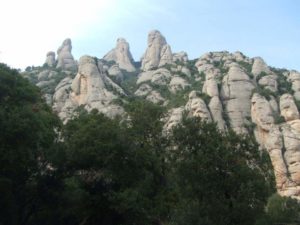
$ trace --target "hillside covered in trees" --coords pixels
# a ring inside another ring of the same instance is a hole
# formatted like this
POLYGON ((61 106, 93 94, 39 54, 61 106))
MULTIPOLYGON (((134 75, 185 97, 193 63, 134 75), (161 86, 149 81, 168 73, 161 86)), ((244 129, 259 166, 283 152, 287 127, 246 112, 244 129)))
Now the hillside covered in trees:
POLYGON ((299 213, 300 206, 295 199, 277 196, 272 165, 268 154, 260 149, 253 136, 245 134, 239 136, 231 129, 222 132, 215 123, 191 116, 185 112, 181 121, 166 132, 165 127, 165 120, 168 113, 166 106, 158 105, 138 97, 127 98, 122 104, 127 117, 119 117, 109 118, 95 109, 88 112, 80 106, 68 121, 63 123, 46 103, 39 88, 31 84, 14 70, 1 63, 0 68, 0 171, 0 225, 7 225, 61 225, 132 224, 183 225, 188 224, 223 225, 255 225, 298 224, 300 220, 299 213))

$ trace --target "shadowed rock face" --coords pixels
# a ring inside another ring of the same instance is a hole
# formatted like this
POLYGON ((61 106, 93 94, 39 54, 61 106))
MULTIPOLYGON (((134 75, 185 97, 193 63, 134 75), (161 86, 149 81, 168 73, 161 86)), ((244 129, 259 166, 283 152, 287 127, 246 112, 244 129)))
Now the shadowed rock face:
POLYGON ((77 69, 77 65, 75 61, 71 52, 72 50, 72 46, 71 39, 65 39, 62 44, 62 45, 57 51, 57 56, 58 54, 57 61, 57 66, 55 67, 65 70, 76 71, 77 69))
POLYGON ((134 72, 136 69, 133 64, 133 60, 130 50, 128 42, 123 38, 118 38, 117 41, 116 47, 106 54, 103 58, 104 59, 107 61, 114 61, 118 64, 120 69, 123 69, 129 72, 134 72))
POLYGON ((170 46, 167 43, 165 38, 159 31, 155 30, 152 30, 148 35, 148 46, 142 60, 142 70, 146 71, 152 69, 156 67, 162 66, 169 63, 172 63, 172 54, 170 46))

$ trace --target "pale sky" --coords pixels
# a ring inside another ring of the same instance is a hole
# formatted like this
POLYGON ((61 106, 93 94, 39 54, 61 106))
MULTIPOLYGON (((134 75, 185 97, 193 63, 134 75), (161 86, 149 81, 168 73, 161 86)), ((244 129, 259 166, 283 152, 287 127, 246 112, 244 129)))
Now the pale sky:
POLYGON ((226 50, 232 52, 239 50, 249 57, 260 56, 270 65, 275 67, 300 70, 300 1, 295 0, 162 0, 26 0, 0 0, 0 61, 16 68, 23 68, 33 65, 37 66, 43 64, 48 51, 56 51, 65 38, 72 38, 73 54, 76 59, 85 54, 91 55, 100 58, 115 46, 116 39, 123 36, 129 43, 134 59, 138 61, 146 49, 148 32, 153 29, 158 29, 165 36, 173 51, 176 52, 184 50, 188 53, 190 59, 196 58, 209 51, 219 51, 226 50))

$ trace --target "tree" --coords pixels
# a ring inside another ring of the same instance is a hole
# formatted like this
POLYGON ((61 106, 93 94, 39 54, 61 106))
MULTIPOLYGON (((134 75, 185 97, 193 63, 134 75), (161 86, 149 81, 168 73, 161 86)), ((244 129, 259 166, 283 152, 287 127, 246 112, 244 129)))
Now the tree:
POLYGON ((162 129, 152 125, 160 122, 156 116, 155 120, 153 116, 160 115, 152 106, 145 106, 143 111, 140 104, 138 108, 131 106, 131 113, 134 113, 135 117, 131 119, 129 123, 115 119, 110 119, 94 110, 90 113, 81 113, 78 118, 69 121, 64 128, 63 135, 66 152, 66 169, 71 174, 68 178, 68 182, 72 182, 81 196, 77 204, 80 208, 78 216, 73 224, 152 224, 160 220, 162 200, 161 202, 162 193, 166 189, 161 189, 161 176, 162 178, 161 160, 156 153, 153 142, 158 140, 153 138, 158 136, 162 129), (153 120, 143 121, 143 125, 139 124, 144 118, 146 111, 147 111, 153 120), (145 126, 146 131, 142 131, 142 126, 145 126))
POLYGON ((6 197, 1 198, 0 223, 4 225, 15 224, 28 224, 33 215, 39 210, 39 198, 38 189, 40 182, 39 178, 50 173, 49 167, 50 163, 49 159, 53 152, 54 144, 57 140, 57 130, 60 126, 60 122, 43 100, 39 89, 31 84, 20 76, 17 70, 11 69, 4 64, 0 64, 0 166, 0 183, 1 195, 6 197))
POLYGON ((299 224, 300 222, 300 205, 296 199, 293 199, 289 197, 283 197, 277 194, 274 194, 269 198, 268 203, 266 209, 267 214, 267 218, 269 222, 269 224, 276 225, 284 224, 287 225, 292 225, 299 224))
POLYGON ((173 137, 175 169, 174 171, 176 179, 178 185, 179 199, 178 205, 174 211, 172 222, 176 224, 190 224, 221 225, 226 224, 235 225, 244 224, 242 225, 254 224, 256 218, 263 214, 263 209, 270 191, 266 175, 268 171, 261 171, 266 166, 260 165, 263 161, 259 153, 257 144, 249 137, 241 137, 230 131, 226 133, 222 133, 217 129, 216 125, 200 121, 200 119, 184 117, 182 124, 175 128, 173 133, 173 137))

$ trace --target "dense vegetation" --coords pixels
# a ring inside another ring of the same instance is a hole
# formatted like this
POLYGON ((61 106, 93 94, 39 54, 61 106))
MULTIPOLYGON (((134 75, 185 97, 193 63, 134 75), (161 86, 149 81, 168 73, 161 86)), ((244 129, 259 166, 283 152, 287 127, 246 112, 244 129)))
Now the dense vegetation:
POLYGON ((110 119, 94 110, 90 113, 83 112, 63 126, 44 101, 38 89, 19 76, 17 72, 0 63, 0 192, 0 225, 70 225, 159 224, 248 225, 258 225, 295 224, 299 223, 299 205, 296 200, 273 195, 274 191, 273 177, 267 156, 258 150, 258 146, 252 138, 239 136, 230 131, 226 133, 219 132, 215 125, 202 122, 198 119, 185 116, 181 124, 174 128, 172 135, 163 135, 163 119, 167 110, 159 106, 140 100, 131 100, 125 107, 130 119, 110 119))

